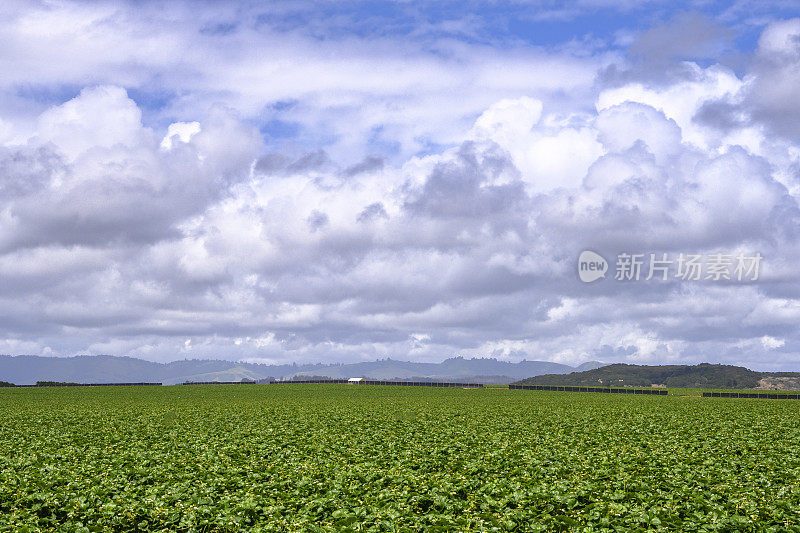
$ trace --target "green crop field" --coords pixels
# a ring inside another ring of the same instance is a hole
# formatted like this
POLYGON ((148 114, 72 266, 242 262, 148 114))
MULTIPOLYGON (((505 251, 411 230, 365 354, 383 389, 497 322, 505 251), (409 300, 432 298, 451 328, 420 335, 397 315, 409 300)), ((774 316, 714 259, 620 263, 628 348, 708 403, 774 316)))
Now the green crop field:
POLYGON ((7 531, 258 531, 555 531, 640 531, 654 529, 692 531, 800 531, 800 402, 521 391, 502 389, 475 390, 345 385, 269 385, 0 389, 0 530, 7 531))

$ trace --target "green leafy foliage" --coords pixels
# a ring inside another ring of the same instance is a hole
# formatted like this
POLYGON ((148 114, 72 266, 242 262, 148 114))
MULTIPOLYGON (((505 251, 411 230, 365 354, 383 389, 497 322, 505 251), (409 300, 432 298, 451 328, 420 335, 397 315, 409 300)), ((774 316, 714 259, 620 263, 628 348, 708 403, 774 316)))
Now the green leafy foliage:
POLYGON ((0 531, 648 531, 800 531, 800 420, 797 402, 760 401, 520 391, 333 385, 58 388, 2 389, 0 401, 0 531))

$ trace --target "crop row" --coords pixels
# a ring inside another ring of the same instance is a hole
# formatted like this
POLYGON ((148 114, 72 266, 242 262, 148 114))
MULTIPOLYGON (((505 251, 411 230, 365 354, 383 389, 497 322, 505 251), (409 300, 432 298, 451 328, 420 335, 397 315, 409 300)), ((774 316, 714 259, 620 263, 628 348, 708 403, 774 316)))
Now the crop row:
POLYGON ((667 389, 661 388, 649 388, 645 389, 623 388, 597 387, 561 386, 533 385, 517 385, 511 384, 508 389, 521 390, 552 391, 573 392, 584 392, 603 393, 626 394, 649 395, 660 395, 664 396, 668 395, 667 389))
POLYGON ((739 398, 762 399, 783 399, 796 400, 800 399, 800 394, 795 393, 791 394, 780 392, 759 393, 743 392, 703 392, 702 397, 706 398, 710 397, 719 398, 739 398))

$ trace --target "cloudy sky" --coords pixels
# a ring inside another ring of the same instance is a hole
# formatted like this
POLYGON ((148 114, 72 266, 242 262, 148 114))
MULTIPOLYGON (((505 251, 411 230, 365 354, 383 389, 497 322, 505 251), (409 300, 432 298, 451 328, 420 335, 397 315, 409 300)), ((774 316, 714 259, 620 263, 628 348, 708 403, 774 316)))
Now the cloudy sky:
POLYGON ((726 362, 762 369, 800 369, 800 14, 797 2, 696 2, 583 0, 576 2, 356 2, 150 3, 4 0, 0 10, 0 353, 53 355, 96 354, 128 355, 156 361, 206 357, 265 362, 352 362, 386 357, 435 362, 454 355, 549 360, 572 364, 594 359, 635 363, 726 362), (605 277, 586 284, 578 276, 578 256, 591 249, 609 262, 605 277), (642 254, 641 279, 616 279, 623 254, 642 254), (700 279, 680 275, 680 256, 700 256, 700 279), (739 257, 760 255, 759 272, 736 277, 739 257), (668 262, 650 277, 651 255, 668 262))

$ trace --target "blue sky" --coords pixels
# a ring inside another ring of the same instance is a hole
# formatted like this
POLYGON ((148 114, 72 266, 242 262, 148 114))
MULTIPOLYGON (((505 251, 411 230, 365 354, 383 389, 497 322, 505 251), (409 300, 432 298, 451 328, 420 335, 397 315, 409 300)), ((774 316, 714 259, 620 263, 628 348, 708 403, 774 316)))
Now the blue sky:
MULTIPOLYGON (((753 52, 759 34, 770 21, 797 15, 797 6, 790 3, 671 2, 586 2, 572 3, 546 2, 317 2, 230 4, 216 2, 187 4, 175 3, 164 13, 160 5, 152 2, 116 3, 104 2, 92 24, 133 28, 140 24, 155 37, 177 28, 197 49, 258 46, 252 35, 266 36, 265 42, 284 37, 334 54, 378 43, 397 52, 460 61, 460 54, 473 47, 499 54, 509 51, 565 52, 580 57, 614 56, 624 59, 632 42, 649 30, 675 23, 675 18, 691 14, 727 32, 711 56, 701 47, 678 50, 673 60, 693 60, 704 66, 721 60, 739 73, 745 66, 741 56, 753 52)), ((164 129, 171 121, 185 119, 186 115, 170 106, 188 95, 225 103, 227 88, 207 94, 192 94, 194 90, 162 65, 148 65, 145 58, 118 65, 113 72, 89 69, 71 80, 42 80, 34 75, 24 80, 8 79, 7 86, 17 99, 12 105, 38 111, 76 96, 85 85, 113 81, 115 76, 129 78, 126 88, 142 110, 145 125, 164 129)), ((288 138, 301 139, 303 143, 322 145, 332 142, 329 135, 309 131, 285 113, 302 101, 298 97, 267 101, 247 117, 260 127, 268 143, 279 143, 288 138)), ((379 151, 397 144, 386 140, 371 147, 379 151)), ((196 66, 182 64, 179 50, 174 62, 189 70, 196 66)), ((47 3, 21 2, 50 10, 47 3)), ((441 146, 429 140, 424 145, 441 146)), ((199 74, 187 72, 188 79, 199 74)))
POLYGON ((127 355, 162 361, 195 356, 270 362, 371 360, 382 357, 433 362, 455 355, 539 359, 575 364, 603 358, 631 362, 730 362, 757 368, 800 369, 800 275, 793 266, 800 260, 800 103, 800 10, 796 2, 436 2, 323 2, 232 3, 11 0, 0 11, 0 230, 0 353, 64 356, 80 353, 127 355), (623 283, 610 277, 584 285, 576 274, 577 257, 588 248, 612 261, 618 253, 763 255, 762 279, 740 283, 671 279, 623 283))
MULTIPOLYGON (((212 87, 192 87, 192 81, 214 75, 214 62, 268 56, 273 42, 302 43, 300 57, 288 61, 300 61, 309 47, 323 56, 387 54, 451 62, 456 69, 473 48, 487 54, 561 54, 616 65, 631 56, 630 46, 650 31, 681 24, 681 17, 694 17, 721 34, 709 49, 698 34, 699 42, 677 47, 671 60, 692 60, 703 66, 721 62, 741 75, 764 27, 772 21, 798 14, 794 2, 584 2, 572 3, 546 2, 398 2, 174 3, 165 9, 155 2, 66 3, 87 18, 83 29, 69 27, 75 17, 63 22, 66 36, 74 31, 131 33, 130 45, 156 45, 172 33, 183 43, 171 51, 171 61, 151 61, 152 56, 122 58, 113 65, 100 65, 103 56, 77 53, 79 62, 87 59, 86 70, 60 79, 32 74, 21 79, 8 78, 6 85, 13 112, 34 114, 76 96, 84 86, 121 81, 143 112, 144 125, 164 130, 170 122, 191 118, 187 105, 231 104, 237 90, 219 83, 212 87), (222 52, 203 66, 204 50, 222 52), (186 58, 189 47, 195 49, 198 57, 186 58)), ((259 100, 244 116, 263 131, 266 143, 277 148, 291 138, 304 146, 332 145, 339 136, 314 124, 303 123, 292 116, 292 109, 309 104, 302 96, 288 94, 259 100)), ((379 136, 388 126, 376 122, 364 136, 373 139, 366 148, 392 156, 428 153, 450 143, 432 138, 429 131, 418 136, 418 145, 402 151, 396 140, 379 136)), ((45 2, 19 2, 29 10, 10 8, 6 18, 19 22, 34 18, 37 8, 58 20, 58 5, 45 2)), ((482 111, 478 105, 466 115, 473 120, 482 111)), ((520 93, 517 87, 505 91, 509 97, 520 93)), ((8 54, 7 61, 20 62, 21 57, 8 54)), ((305 79, 306 89, 313 87, 313 79, 305 79)))

